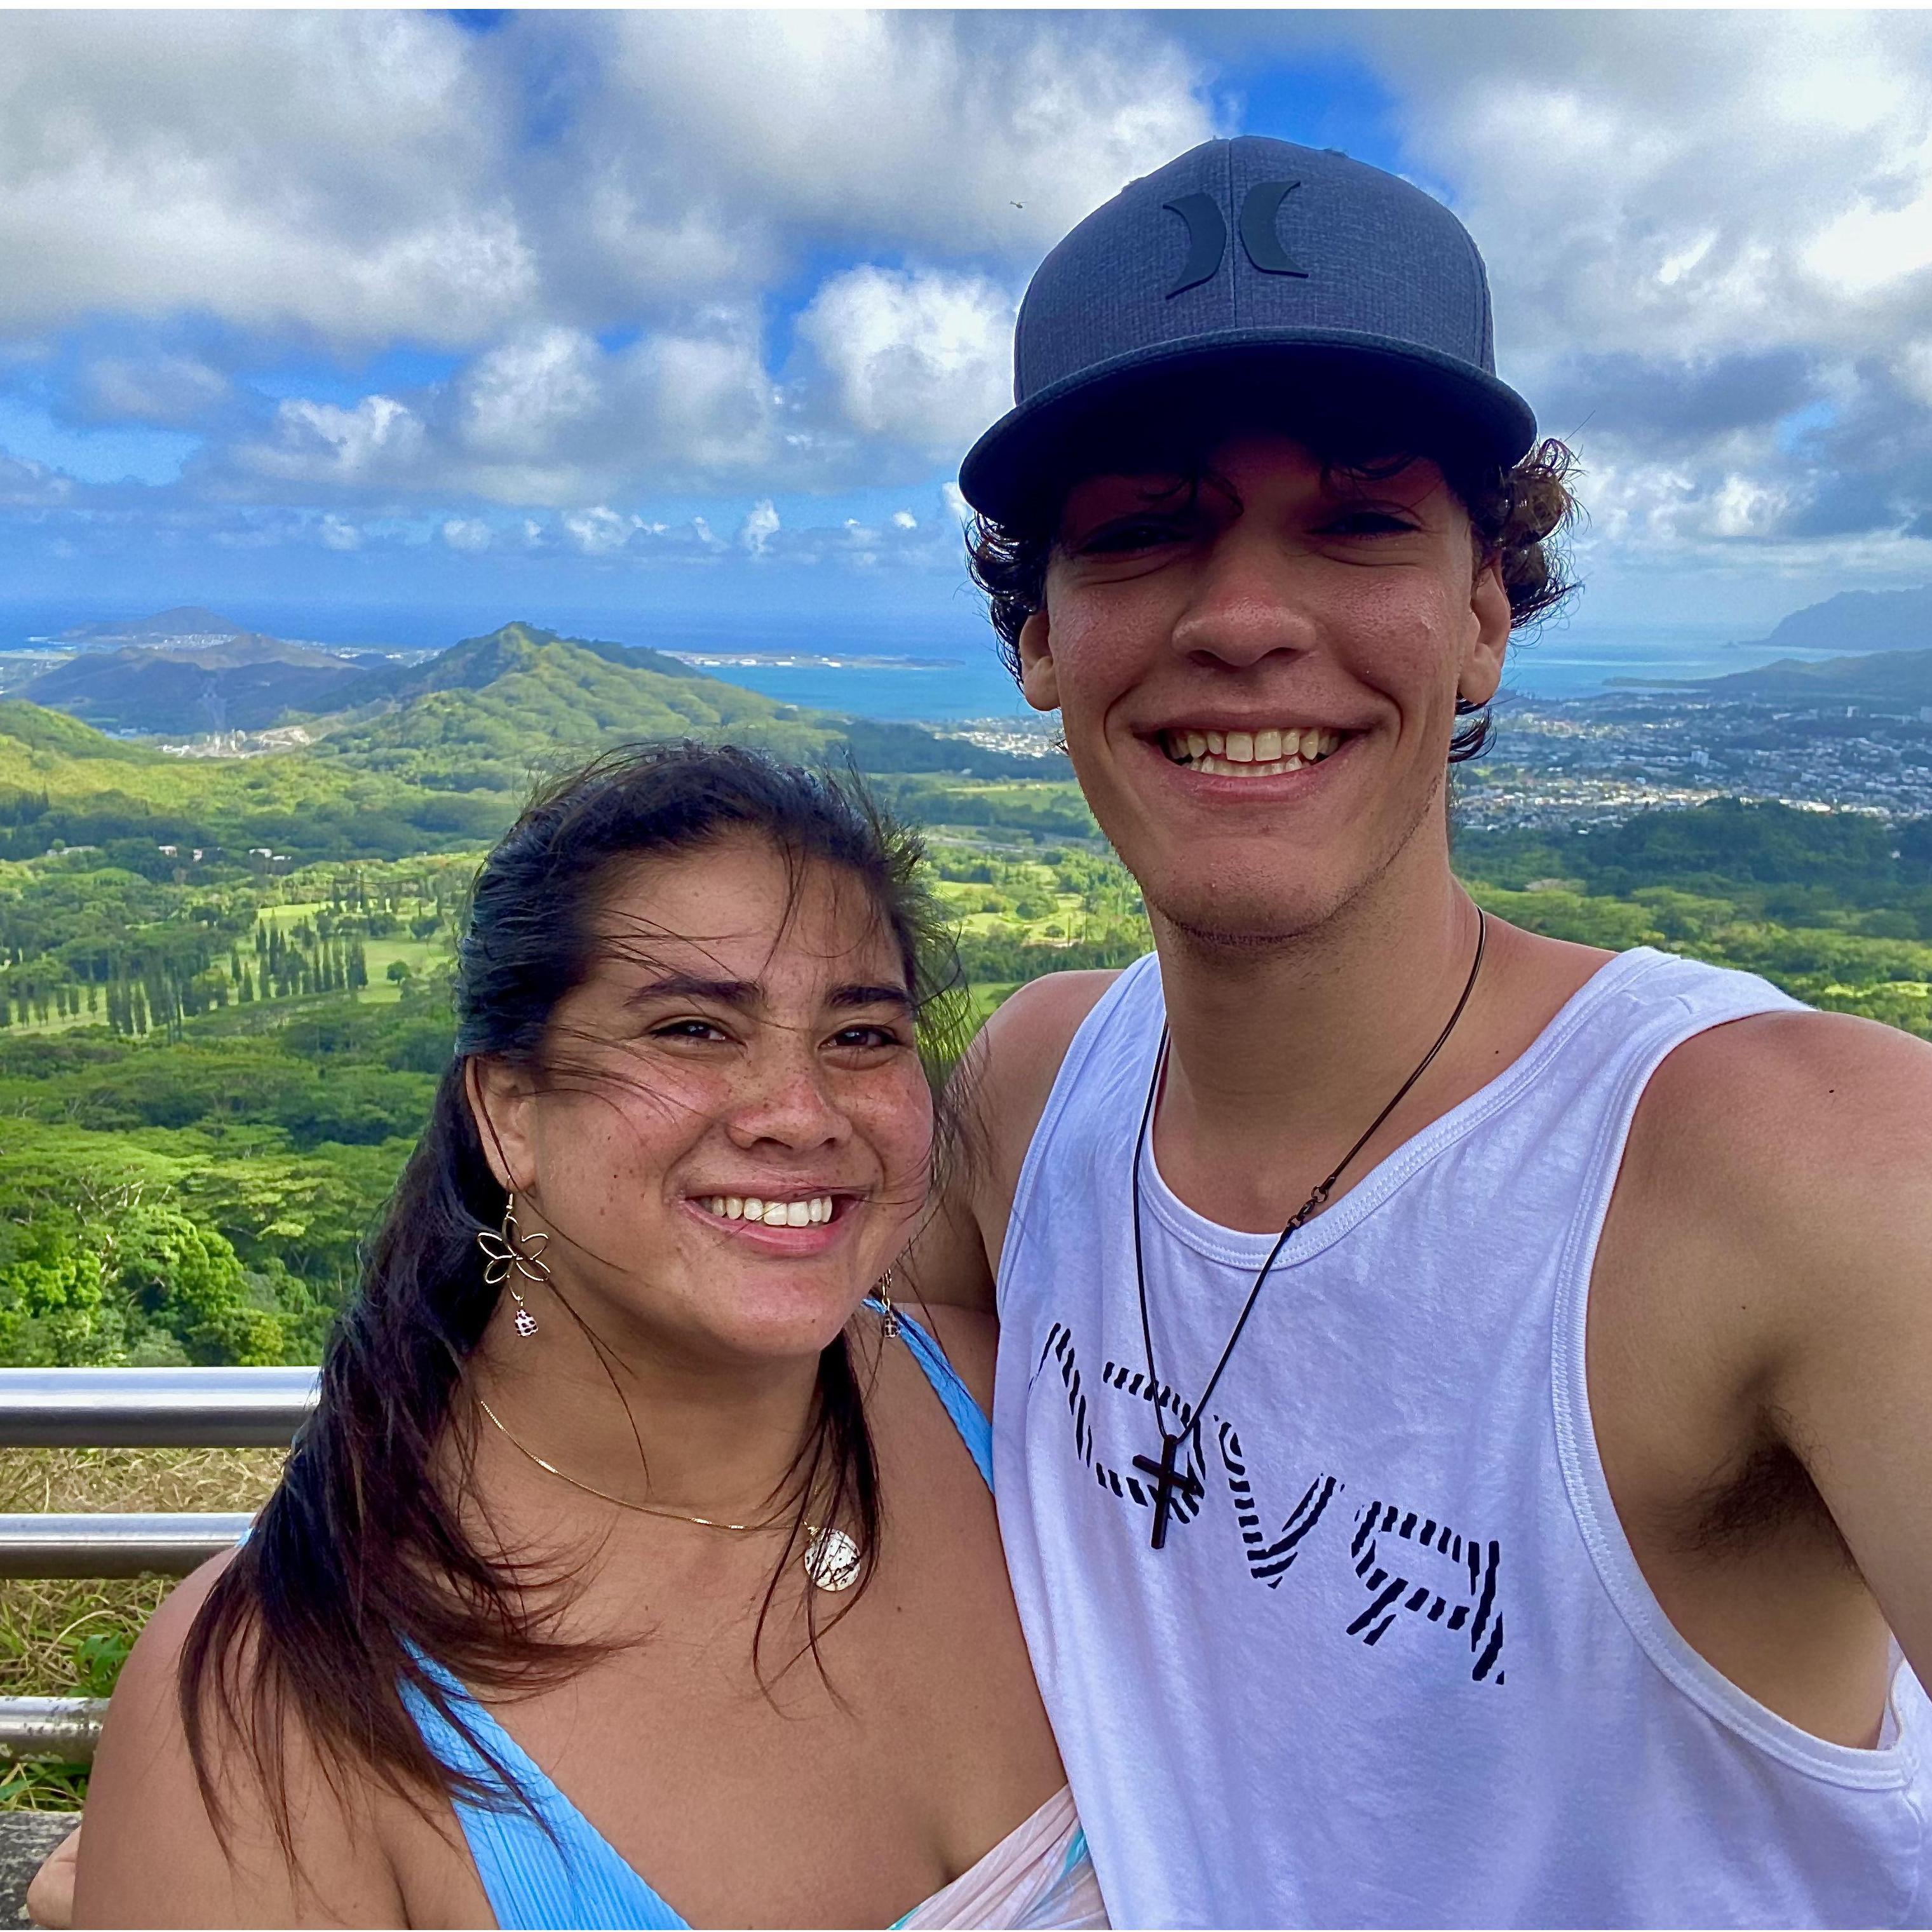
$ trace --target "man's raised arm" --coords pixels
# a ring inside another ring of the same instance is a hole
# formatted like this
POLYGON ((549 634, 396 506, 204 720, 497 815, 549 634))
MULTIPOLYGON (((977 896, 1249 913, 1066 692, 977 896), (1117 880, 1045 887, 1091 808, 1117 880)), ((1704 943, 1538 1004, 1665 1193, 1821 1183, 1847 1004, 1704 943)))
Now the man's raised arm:
POLYGON ((1784 1030, 1790 1042, 1771 1088, 1783 1152, 1768 1228, 1786 1258, 1769 1276, 1777 1347, 1768 1394, 1788 1445, 1804 1463, 1920 1683, 1932 1687, 1932 1047, 1866 1021, 1810 1016, 1784 1030))
POLYGON ((1624 1172, 1652 1227, 1680 1231, 1669 1250, 1673 1301, 1696 1310, 1690 1330, 1723 1360, 1759 1440, 1780 1444, 1802 1466, 1863 1580, 1922 1683, 1932 1684, 1932 1046, 1876 1023, 1833 1013, 1768 1014, 1710 1030, 1676 1051, 1654 1079, 1644 1104, 1653 1130, 1634 1142, 1624 1172))

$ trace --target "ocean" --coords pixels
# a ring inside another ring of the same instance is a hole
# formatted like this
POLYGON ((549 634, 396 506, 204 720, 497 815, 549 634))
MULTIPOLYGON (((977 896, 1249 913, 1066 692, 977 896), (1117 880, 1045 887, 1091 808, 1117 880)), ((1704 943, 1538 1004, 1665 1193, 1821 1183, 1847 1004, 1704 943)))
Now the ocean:
MULTIPOLYGON (((607 612, 532 613, 532 620, 564 633, 644 645, 684 656, 697 668, 790 704, 879 718, 948 723, 1030 716, 998 656, 990 632, 964 610, 941 618, 814 618, 769 611, 751 617, 640 616, 633 620, 607 612)), ((1730 633, 1748 626, 1704 623, 1635 627, 1561 620, 1512 647, 1504 681, 1510 689, 1532 698, 1575 698, 1604 692, 1614 679, 1689 680, 1748 670, 1792 652, 1730 641, 1730 633)), ((226 615, 277 634, 348 643, 435 647, 490 627, 470 617, 428 612, 268 608, 238 602, 226 615)), ((127 614, 125 609, 0 606, 0 650, 17 648, 77 622, 127 614)))
MULTIPOLYGON (((892 656, 856 644, 841 646, 835 664, 707 662, 700 668, 786 702, 876 718, 942 722, 1022 716, 1027 710, 988 638, 980 642, 949 636, 940 640, 900 640, 896 652, 926 662, 895 662, 892 656), (926 664, 944 656, 952 662, 929 669, 926 664)), ((1617 680, 1696 680, 1750 670, 1781 657, 1821 656, 1734 643, 1716 626, 1664 626, 1611 629, 1576 626, 1547 628, 1540 635, 1513 645, 1504 676, 1509 689, 1531 698, 1570 699, 1603 693, 1617 680)), ((730 656, 729 646, 708 643, 698 657, 730 656)), ((830 655, 824 644, 801 643, 799 655, 830 655)), ((762 643, 752 648, 776 656, 773 646, 762 643)))

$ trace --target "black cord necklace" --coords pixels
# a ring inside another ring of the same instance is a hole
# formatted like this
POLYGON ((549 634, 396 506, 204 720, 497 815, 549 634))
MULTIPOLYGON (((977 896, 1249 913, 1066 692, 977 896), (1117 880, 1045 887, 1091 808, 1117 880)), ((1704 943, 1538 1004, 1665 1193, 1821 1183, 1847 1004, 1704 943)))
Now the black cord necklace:
POLYGON ((1478 930, 1474 957, 1463 991, 1441 1034, 1386 1106, 1286 1223, 1266 1257, 1202 1394, 1190 1411, 1177 1399, 1173 1407, 1177 1420, 1192 1415, 1177 1431, 1170 1431, 1163 1409, 1150 1328, 1142 1249, 1142 1168, 1153 1116, 1169 1054, 1170 1034, 1164 1022, 1136 1138, 1132 1171, 1132 1201, 1137 1288, 1150 1388, 1162 1445, 1159 1460, 1136 1456, 1132 1466, 1148 1477, 1154 1496, 1151 1547, 1162 1549, 1177 1495, 1191 1504, 1199 1499, 1203 1486, 1191 1470, 1177 1468, 1175 1458, 1191 1436, 1198 1454, 1201 1419, 1245 1328, 1268 1277, 1291 1237, 1319 1210, 1342 1175, 1428 1069, 1453 1034, 1468 1004, 1483 964, 1486 934, 1486 917, 1478 908, 1478 930))

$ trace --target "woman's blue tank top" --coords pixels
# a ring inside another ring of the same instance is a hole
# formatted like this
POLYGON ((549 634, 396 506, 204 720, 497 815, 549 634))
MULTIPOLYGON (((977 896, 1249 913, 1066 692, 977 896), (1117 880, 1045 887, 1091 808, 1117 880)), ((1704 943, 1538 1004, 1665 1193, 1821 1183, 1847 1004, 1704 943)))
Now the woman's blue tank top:
MULTIPOLYGON (((651 1932, 684 1932, 688 1924, 614 1848, 458 1680, 430 1659, 419 1659, 474 1734, 514 1776, 526 1804, 507 1789, 495 1768, 416 1686, 404 1686, 403 1696, 428 1747, 445 1766, 503 1792, 500 1802, 488 1804, 458 1798, 454 1806, 498 1925, 501 1928, 650 1928, 651 1932)), ((992 1484, 992 1432, 988 1419, 932 1336, 902 1310, 894 1310, 903 1338, 958 1430, 988 1488, 992 1484)))

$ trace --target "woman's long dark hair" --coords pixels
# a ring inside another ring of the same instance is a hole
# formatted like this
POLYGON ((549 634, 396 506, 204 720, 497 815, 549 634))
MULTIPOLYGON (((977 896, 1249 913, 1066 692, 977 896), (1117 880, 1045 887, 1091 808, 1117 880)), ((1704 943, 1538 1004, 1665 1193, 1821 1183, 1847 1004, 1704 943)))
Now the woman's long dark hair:
MULTIPOLYGON (((812 775, 745 751, 686 745, 626 748, 545 787, 485 861, 475 882, 455 968, 455 1052, 437 1088, 432 1114, 367 1252, 360 1292, 332 1334, 322 1370, 320 1400, 252 1532, 199 1609, 179 1664, 180 1706, 204 1801, 218 1825, 225 1813, 212 1770, 211 1719, 245 1742, 285 1852, 295 1856, 286 1781, 290 1736, 304 1737, 333 1781, 356 1772, 418 1803, 438 1793, 488 1801, 485 1784, 447 1769, 428 1749, 403 1701, 406 1685, 468 1733, 424 1658, 484 1694, 532 1690, 582 1668, 608 1647, 558 1640, 551 1628, 568 1595, 568 1576, 478 1546, 466 1528, 474 1417, 456 1397, 501 1293, 485 1283, 476 1235, 501 1220, 506 1197, 487 1160, 466 1094, 466 1063, 476 1055, 540 1068, 553 1010, 595 964, 594 916, 614 866, 747 834, 767 840, 792 869, 827 864, 860 884, 899 950, 919 1017, 921 1048, 936 1092, 958 1016, 957 962, 936 908, 919 883, 920 843, 878 812, 856 782, 812 775)), ((807 1503, 853 1526, 870 1563, 880 1522, 877 1468, 856 1374, 843 1334, 822 1353, 813 1426, 794 1470, 799 1514, 770 1590, 801 1536, 807 1503)))

